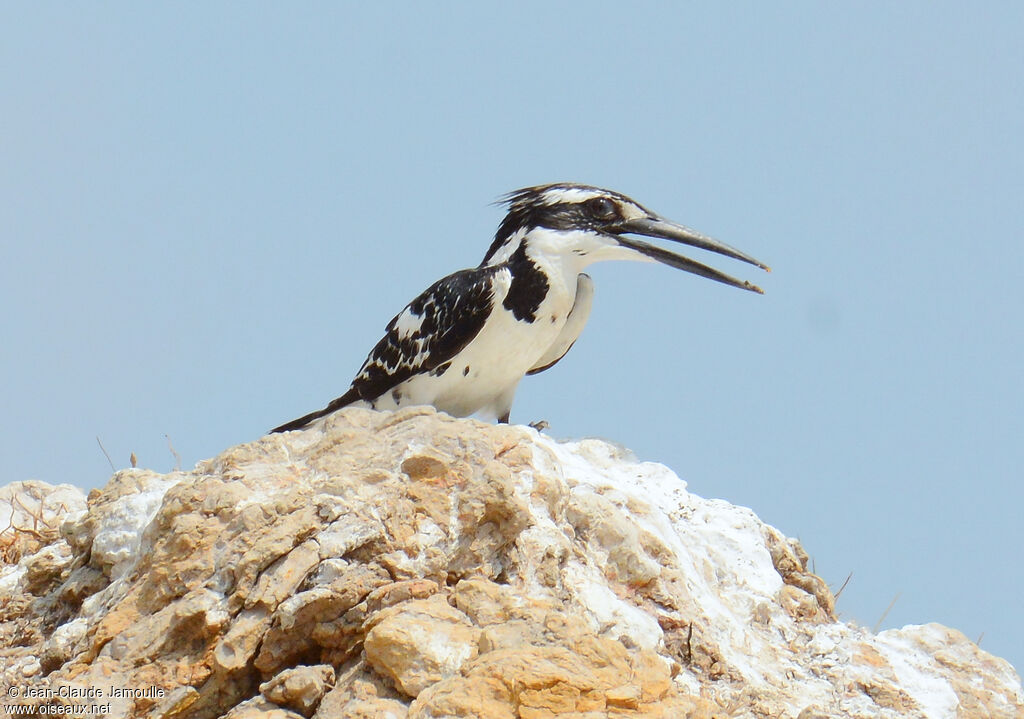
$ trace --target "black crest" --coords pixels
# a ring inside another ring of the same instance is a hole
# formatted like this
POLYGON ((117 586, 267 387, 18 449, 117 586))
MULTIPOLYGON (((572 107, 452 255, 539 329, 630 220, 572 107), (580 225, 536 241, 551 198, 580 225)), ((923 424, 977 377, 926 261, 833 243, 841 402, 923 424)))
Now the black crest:
POLYGON ((505 195, 499 202, 506 205, 508 210, 481 265, 486 265, 492 257, 511 236, 521 229, 527 231, 539 226, 557 230, 600 230, 608 228, 621 220, 617 202, 636 204, 633 200, 622 194, 592 186, 573 183, 555 183, 546 185, 524 188, 505 195), (580 190, 595 194, 591 198, 581 201, 552 201, 551 193, 559 191, 580 190))

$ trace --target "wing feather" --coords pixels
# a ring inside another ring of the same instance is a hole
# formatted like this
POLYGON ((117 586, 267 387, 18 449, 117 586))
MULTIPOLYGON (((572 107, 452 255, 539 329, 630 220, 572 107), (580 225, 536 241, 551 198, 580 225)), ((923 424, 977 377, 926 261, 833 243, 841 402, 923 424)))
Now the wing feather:
POLYGON ((499 270, 494 267, 482 267, 459 271, 436 282, 405 307, 387 326, 384 337, 372 349, 346 393, 322 409, 271 430, 277 432, 302 428, 317 419, 359 400, 372 401, 413 376, 431 371, 454 357, 480 332, 493 307, 493 275, 499 270))

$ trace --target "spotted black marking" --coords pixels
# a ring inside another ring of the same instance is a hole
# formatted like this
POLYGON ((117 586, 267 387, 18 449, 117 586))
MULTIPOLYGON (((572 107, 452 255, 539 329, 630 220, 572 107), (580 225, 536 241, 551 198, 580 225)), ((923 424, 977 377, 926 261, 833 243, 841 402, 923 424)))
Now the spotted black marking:
POLYGON ((372 402, 414 375, 431 372, 441 375, 450 365, 450 360, 464 348, 479 332, 493 308, 492 279, 499 269, 491 266, 457 272, 435 283, 414 300, 388 324, 385 335, 372 350, 346 393, 333 401, 325 408, 271 430, 277 432, 302 428, 317 419, 359 400, 372 402), (419 327, 413 332, 400 332, 398 325, 404 317, 406 326, 419 322, 419 327))
POLYGON ((470 367, 467 365, 463 370, 463 376, 468 376, 468 375, 470 371, 470 367))
POLYGON ((446 364, 472 340, 483 326, 491 309, 493 296, 491 280, 497 270, 488 267, 456 272, 437 282, 413 301, 389 323, 386 334, 374 348, 351 385, 363 399, 375 398, 414 375, 435 370, 446 364), (396 327, 403 313, 410 313, 422 319, 419 329, 403 338, 396 327))
POLYGON ((449 368, 451 364, 451 360, 436 367, 429 373, 433 376, 440 376, 444 374, 449 368))
POLYGON ((529 257, 526 253, 525 246, 521 244, 506 264, 513 275, 508 292, 502 303, 505 308, 511 311, 516 319, 533 323, 536 319, 536 312, 548 292, 549 284, 545 275, 529 257))

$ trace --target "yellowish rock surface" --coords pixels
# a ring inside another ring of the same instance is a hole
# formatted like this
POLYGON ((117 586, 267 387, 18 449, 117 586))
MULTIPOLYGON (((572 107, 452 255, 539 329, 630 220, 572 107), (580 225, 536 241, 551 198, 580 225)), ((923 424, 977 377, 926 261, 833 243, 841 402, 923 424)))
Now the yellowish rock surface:
POLYGON ((1007 662, 987 654, 956 631, 932 624, 879 633, 836 621, 830 589, 808 570, 803 548, 743 508, 689 494, 683 482, 661 465, 637 462, 621 449, 597 440, 561 444, 522 427, 488 425, 415 408, 392 413, 347 409, 308 431, 274 435, 230 449, 190 471, 161 475, 138 468, 121 471, 87 498, 69 489, 22 483, 0 489, 0 508, 16 519, 0 536, 0 684, 18 689, 0 700, 54 713, 90 690, 111 717, 183 718, 546 719, 785 717, 1020 717, 1024 706, 1019 679, 1007 662))

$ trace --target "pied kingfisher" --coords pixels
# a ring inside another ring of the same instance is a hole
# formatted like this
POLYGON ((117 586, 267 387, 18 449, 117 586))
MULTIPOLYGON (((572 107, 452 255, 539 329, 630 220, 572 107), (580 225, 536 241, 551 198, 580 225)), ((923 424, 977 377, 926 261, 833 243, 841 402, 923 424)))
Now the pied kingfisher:
POLYGON ((524 375, 540 373, 556 364, 576 342, 589 316, 593 295, 592 279, 582 271, 591 263, 607 260, 656 261, 739 288, 762 293, 756 285, 736 279, 703 264, 627 235, 639 235, 670 240, 735 258, 768 270, 768 266, 729 246, 658 216, 623 194, 586 185, 562 183, 520 189, 502 198, 509 210, 480 266, 451 274, 430 286, 389 322, 386 333, 369 354, 347 392, 323 408, 275 428, 272 432, 295 430, 349 405, 385 410, 414 405, 431 405, 454 416, 481 415, 507 423, 516 388, 524 375))

